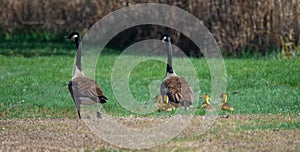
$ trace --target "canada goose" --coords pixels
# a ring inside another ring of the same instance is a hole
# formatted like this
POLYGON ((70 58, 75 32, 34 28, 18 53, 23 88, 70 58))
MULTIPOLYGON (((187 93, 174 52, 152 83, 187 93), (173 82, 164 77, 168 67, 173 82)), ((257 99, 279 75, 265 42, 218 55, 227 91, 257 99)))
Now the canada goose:
MULTIPOLYGON (((79 33, 75 32, 71 33, 67 36, 64 38, 69 39, 75 41, 76 46, 77 50, 76 57, 76 61, 73 73, 73 77, 72 78, 69 82, 68 87, 73 100, 76 106, 78 115, 81 120, 80 110, 80 106, 81 104, 85 105, 89 105, 97 103, 101 103, 101 104, 105 103, 107 99, 104 95, 104 93, 100 88, 96 81, 90 78, 86 77, 82 70, 81 59, 82 48, 81 43, 81 38, 79 33)), ((98 110, 97 115, 99 117, 101 117, 101 114, 98 110)))
POLYGON ((206 94, 204 96, 204 101, 202 105, 202 108, 203 110, 206 109, 209 111, 217 110, 215 109, 216 108, 212 106, 209 101, 209 96, 210 95, 206 94))
POLYGON ((171 104, 169 103, 169 99, 167 95, 165 97, 164 95, 164 100, 162 103, 162 97, 161 95, 157 95, 156 97, 157 101, 157 111, 170 111, 168 112, 176 110, 175 109, 175 107, 171 104))
POLYGON ((221 106, 221 110, 226 111, 234 111, 233 105, 232 107, 227 101, 227 96, 224 92, 221 96, 222 97, 221 106))
POLYGON ((172 49, 171 38, 169 35, 165 34, 166 35, 162 35, 162 41, 168 43, 167 63, 166 70, 166 74, 165 78, 161 84, 160 89, 161 96, 163 96, 167 95, 169 99, 170 103, 176 107, 183 106, 187 108, 191 106, 194 100, 194 96, 192 88, 190 86, 186 80, 182 77, 178 77, 175 72, 172 66, 172 49))

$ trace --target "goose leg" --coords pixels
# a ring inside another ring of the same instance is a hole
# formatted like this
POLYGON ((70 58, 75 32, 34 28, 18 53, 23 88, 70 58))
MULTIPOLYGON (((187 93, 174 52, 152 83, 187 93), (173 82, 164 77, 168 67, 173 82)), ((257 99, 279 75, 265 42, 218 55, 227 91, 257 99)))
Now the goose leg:
POLYGON ((102 106, 101 103, 98 103, 98 109, 96 114, 97 118, 102 118, 102 115, 101 110, 102 106))
POLYGON ((79 104, 76 102, 75 101, 77 111, 79 118, 80 119, 81 119, 80 108, 80 104, 79 104))
POLYGON ((76 103, 78 102, 75 101, 72 85, 72 81, 69 81, 68 86, 69 91, 74 102, 76 106, 77 111, 79 118, 80 119, 81 119, 80 110, 80 105, 76 103))

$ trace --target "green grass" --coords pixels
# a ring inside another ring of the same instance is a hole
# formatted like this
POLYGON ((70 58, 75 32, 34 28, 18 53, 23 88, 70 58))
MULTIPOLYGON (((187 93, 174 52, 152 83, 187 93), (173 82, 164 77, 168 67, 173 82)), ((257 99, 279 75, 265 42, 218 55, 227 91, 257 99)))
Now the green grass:
POLYGON ((275 123, 270 123, 261 125, 253 126, 241 126, 240 129, 243 130, 257 130, 272 129, 274 130, 279 129, 295 129, 300 128, 300 122, 292 122, 290 123, 286 122, 282 122, 284 123, 273 124, 275 123))
MULTIPOLYGON (((74 104, 68 91, 67 84, 72 76, 72 71, 74 59, 74 52, 68 55, 36 56, 31 57, 15 56, 0 56, 0 78, 1 82, 0 89, 0 119, 13 118, 49 118, 76 117, 76 113, 74 104)), ((234 106, 235 110, 232 114, 285 114, 300 115, 300 59, 294 59, 275 60, 255 59, 238 59, 226 58, 225 63, 227 74, 227 91, 229 98, 229 102, 234 106)), ((139 64, 131 70, 129 81, 129 87, 132 94, 143 106, 141 110, 155 107, 154 95, 149 93, 149 85, 157 85, 164 77, 165 66, 162 62, 154 60, 147 60, 139 64)), ((139 114, 133 113, 121 106, 117 101, 111 86, 111 76, 115 61, 118 57, 118 53, 106 54, 101 55, 98 61, 96 71, 96 80, 110 100, 104 105, 104 109, 110 114, 118 116, 127 116, 132 114, 140 116, 159 115, 167 115, 170 113, 164 113, 152 112, 144 114, 139 114)), ((197 72, 201 94, 210 93, 211 78, 207 63, 204 58, 190 58, 197 72)), ((174 64, 177 74, 184 75, 184 66, 181 66, 182 59, 174 58, 174 64)), ((141 57, 142 56, 126 56, 131 60, 141 57)), ((197 109, 196 114, 204 115, 204 111, 197 109)), ((159 86, 153 91, 159 93, 159 86)), ((72 52, 72 50, 62 50, 62 52, 72 52)), ((124 98, 124 103, 132 103, 124 98)), ((154 58, 165 60, 165 58, 159 57, 154 58)), ((299 127, 299 123, 291 125, 299 127)), ((48 52, 55 51, 44 49, 48 52)), ((32 52, 37 51, 32 48, 32 52)), ((290 124, 280 124, 283 126, 290 124)), ((192 85, 198 85, 197 83, 192 85)), ((267 125, 262 127, 268 127, 267 125)))

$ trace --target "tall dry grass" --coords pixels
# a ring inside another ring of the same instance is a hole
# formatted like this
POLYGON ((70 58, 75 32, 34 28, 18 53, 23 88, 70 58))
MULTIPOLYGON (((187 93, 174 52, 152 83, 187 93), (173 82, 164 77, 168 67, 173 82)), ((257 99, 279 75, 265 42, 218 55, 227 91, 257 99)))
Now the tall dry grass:
MULTIPOLYGON (((295 49, 299 47, 300 43, 300 0, 258 0, 254 1, 250 0, 221 0, 213 0, 209 1, 203 0, 174 1, 170 0, 142 0, 138 1, 128 0, 124 1, 110 0, 91 0, 87 1, 83 0, 65 1, 55 0, 51 1, 37 0, 24 0, 20 1, 0 0, 0 27, 4 33, 12 34, 20 30, 25 33, 29 30, 33 29, 37 31, 46 29, 54 32, 61 33, 74 30, 78 30, 84 33, 97 21, 107 14, 122 7, 139 3, 150 2, 164 3, 179 7, 189 12, 199 18, 213 34, 219 45, 223 49, 225 53, 232 55, 241 55, 243 50, 248 50, 257 51, 264 54, 271 50, 280 51, 288 56, 292 56, 295 49)), ((181 34, 164 27, 154 26, 142 26, 134 29, 130 29, 114 39, 116 43, 110 43, 113 45, 117 45, 121 47, 129 45, 128 39, 136 38, 133 41, 155 37, 159 34, 167 31, 172 33, 176 33, 173 41, 192 55, 198 55, 195 47, 186 37, 181 34)))

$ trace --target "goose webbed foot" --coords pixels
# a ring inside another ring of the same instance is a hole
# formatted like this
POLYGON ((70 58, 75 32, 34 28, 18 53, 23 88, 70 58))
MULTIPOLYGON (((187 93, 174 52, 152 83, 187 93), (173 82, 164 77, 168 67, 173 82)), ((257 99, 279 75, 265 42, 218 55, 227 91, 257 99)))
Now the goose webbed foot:
POLYGON ((81 116, 80 111, 77 111, 79 119, 81 119, 81 116))
POLYGON ((225 118, 229 118, 231 116, 227 113, 225 116, 225 118))
POLYGON ((79 119, 81 119, 80 108, 80 104, 78 104, 75 102, 76 107, 79 119))
POLYGON ((99 111, 97 111, 96 116, 98 118, 102 118, 102 113, 99 111))
POLYGON ((96 113, 96 117, 98 118, 102 118, 102 114, 101 111, 102 107, 101 103, 98 103, 98 109, 96 113))

